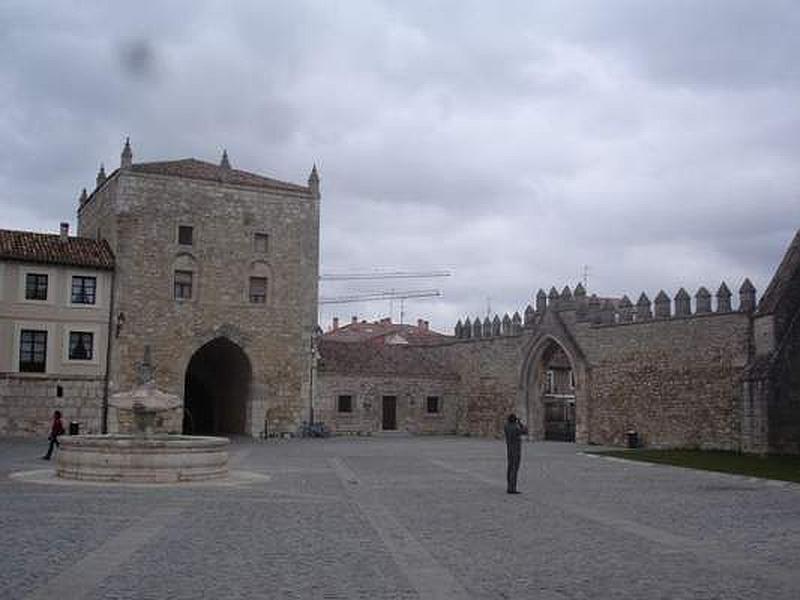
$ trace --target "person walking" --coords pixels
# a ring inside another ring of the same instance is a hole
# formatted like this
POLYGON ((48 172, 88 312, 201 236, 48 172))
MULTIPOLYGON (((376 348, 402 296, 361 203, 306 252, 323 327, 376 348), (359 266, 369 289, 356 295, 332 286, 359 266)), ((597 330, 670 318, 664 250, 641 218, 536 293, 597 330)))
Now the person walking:
POLYGON ((46 454, 41 458, 45 460, 50 460, 55 446, 61 446, 57 438, 65 433, 62 421, 62 415, 59 410, 55 410, 53 415, 52 426, 51 424, 50 434, 48 438, 49 442, 49 446, 46 454))
POLYGON ((516 415, 512 413, 508 417, 504 430, 507 448, 507 458, 508 462, 507 471, 507 493, 512 494, 517 494, 521 493, 517 489, 517 477, 521 459, 521 437, 529 432, 524 424, 520 422, 516 415))

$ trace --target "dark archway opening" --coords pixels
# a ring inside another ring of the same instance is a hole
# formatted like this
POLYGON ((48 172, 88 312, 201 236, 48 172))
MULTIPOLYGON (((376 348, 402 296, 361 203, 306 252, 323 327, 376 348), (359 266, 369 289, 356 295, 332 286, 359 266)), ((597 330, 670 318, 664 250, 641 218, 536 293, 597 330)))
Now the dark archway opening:
POLYGON ((575 372, 568 355, 558 343, 553 342, 543 351, 539 372, 539 377, 544 418, 544 440, 574 442, 576 431, 575 391, 576 387, 575 372))
POLYGON ((216 338, 198 349, 192 357, 186 370, 184 394, 184 420, 183 429, 185 434, 244 434, 246 430, 246 412, 252 374, 250 362, 244 351, 236 344, 225 338, 216 338))

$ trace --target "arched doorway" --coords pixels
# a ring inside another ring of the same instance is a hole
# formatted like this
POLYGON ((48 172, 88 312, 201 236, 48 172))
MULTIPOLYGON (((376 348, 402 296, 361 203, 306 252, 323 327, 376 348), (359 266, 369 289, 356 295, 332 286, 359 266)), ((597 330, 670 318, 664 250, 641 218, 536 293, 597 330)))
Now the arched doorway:
POLYGON ((555 441, 574 442, 576 438, 576 427, 577 423, 576 402, 578 379, 572 359, 562 345, 552 338, 547 337, 537 347, 530 357, 527 386, 528 414, 530 431, 536 439, 555 441))
POLYGON ((224 337, 220 337, 208 342, 196 351, 189 362, 186 372, 184 394, 184 434, 242 434, 246 432, 246 422, 247 406, 252 373, 250 362, 244 351, 236 344, 224 337))

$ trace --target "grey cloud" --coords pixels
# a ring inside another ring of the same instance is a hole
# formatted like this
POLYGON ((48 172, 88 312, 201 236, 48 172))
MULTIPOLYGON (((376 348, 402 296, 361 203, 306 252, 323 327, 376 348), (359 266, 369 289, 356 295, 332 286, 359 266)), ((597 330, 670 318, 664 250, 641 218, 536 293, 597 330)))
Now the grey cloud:
MULTIPOLYGON (((443 298, 407 302, 407 318, 429 317, 434 325, 449 328, 458 317, 484 313, 488 296, 495 311, 521 310, 538 287, 575 285, 585 264, 590 265, 590 288, 607 295, 714 286, 724 277, 732 287, 747 275, 763 290, 798 221, 800 104, 797 82, 798 8, 790 2, 548 2, 354 2, 342 3, 292 2, 87 4, 83 3, 11 4, 0 19, 0 100, 6 108, 0 116, 1 226, 54 229, 60 219, 73 216, 78 192, 92 183, 99 161, 114 169, 125 134, 133 138, 135 161, 190 156, 215 161, 226 146, 235 166, 303 183, 314 160, 320 165, 323 193, 322 270, 452 268, 451 279, 408 285, 442 287, 443 298)), ((388 303, 334 308, 342 317, 354 312, 372 318, 388 312, 388 303)), ((345 293, 355 286, 325 284, 321 293, 345 293)), ((327 322, 333 308, 320 311, 327 322)))

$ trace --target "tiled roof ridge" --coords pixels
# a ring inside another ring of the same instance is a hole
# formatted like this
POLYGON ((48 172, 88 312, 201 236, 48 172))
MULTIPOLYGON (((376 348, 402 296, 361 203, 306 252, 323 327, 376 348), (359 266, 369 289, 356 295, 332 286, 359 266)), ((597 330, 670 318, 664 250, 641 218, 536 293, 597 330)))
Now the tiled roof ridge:
POLYGON ((53 264, 108 269, 114 269, 114 255, 108 243, 104 240, 99 241, 92 238, 78 237, 73 236, 62 239, 59 234, 14 230, 0 229, 0 259, 49 264, 53 264))
POLYGON ((146 173, 170 176, 174 176, 221 182, 254 187, 276 188, 298 192, 309 193, 309 187, 267 177, 248 171, 227 167, 192 157, 173 160, 151 161, 133 163, 127 170, 136 173, 146 173))

